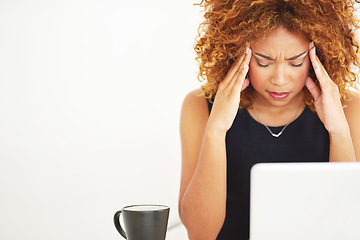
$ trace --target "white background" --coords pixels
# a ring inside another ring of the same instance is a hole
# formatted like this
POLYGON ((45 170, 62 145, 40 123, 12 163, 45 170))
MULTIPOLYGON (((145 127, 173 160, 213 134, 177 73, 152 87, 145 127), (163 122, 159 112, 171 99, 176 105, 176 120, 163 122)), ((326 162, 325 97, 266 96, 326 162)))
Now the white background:
MULTIPOLYGON (((181 163, 179 131, 179 120, 182 101, 187 93, 201 84, 196 80, 197 64, 193 47, 201 17, 202 8, 193 5, 197 1, 141 0, 134 1, 116 0, 1 0, 0 5, 0 218, 0 239, 12 240, 67 239, 121 239, 112 222, 114 212, 129 204, 153 203, 164 204, 171 206, 169 226, 179 223, 177 208, 181 163)), ((168 232, 167 240, 186 239, 186 231, 182 225, 168 232)))

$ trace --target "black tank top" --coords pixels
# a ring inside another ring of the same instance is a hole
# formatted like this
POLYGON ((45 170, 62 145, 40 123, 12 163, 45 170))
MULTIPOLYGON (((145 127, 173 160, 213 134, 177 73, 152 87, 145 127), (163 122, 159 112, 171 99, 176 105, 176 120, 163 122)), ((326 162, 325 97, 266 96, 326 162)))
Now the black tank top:
MULTIPOLYGON (((269 133, 265 126, 254 120, 246 109, 239 110, 231 128, 227 131, 226 140, 227 168, 227 186, 226 217, 222 228, 216 240, 249 240, 250 180, 250 170, 253 165, 257 163, 274 162, 327 162, 329 159, 329 135, 323 124, 319 119, 309 108, 305 108, 301 115, 295 120, 287 126, 285 130, 280 137, 276 138, 269 133)), ((283 127, 270 127, 271 131, 276 134, 281 131, 283 127)), ((208 102, 209 112, 211 111, 212 104, 208 102)))

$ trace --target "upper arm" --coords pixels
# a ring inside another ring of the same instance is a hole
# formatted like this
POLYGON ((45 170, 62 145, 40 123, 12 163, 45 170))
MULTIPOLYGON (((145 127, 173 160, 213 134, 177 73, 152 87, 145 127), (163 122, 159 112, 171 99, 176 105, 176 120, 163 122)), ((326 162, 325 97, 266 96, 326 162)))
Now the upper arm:
POLYGON ((197 165, 198 160, 204 132, 205 128, 209 115, 208 107, 206 100, 203 96, 199 96, 201 93, 201 89, 199 89, 189 93, 185 98, 183 104, 181 112, 180 127, 181 142, 182 152, 182 163, 181 178, 179 200, 179 207, 181 204, 182 198, 185 191, 193 175, 197 165))
POLYGON ((356 156, 356 160, 360 162, 360 95, 356 94, 352 94, 350 100, 345 103, 346 107, 344 108, 344 112, 349 126, 352 140, 356 156))

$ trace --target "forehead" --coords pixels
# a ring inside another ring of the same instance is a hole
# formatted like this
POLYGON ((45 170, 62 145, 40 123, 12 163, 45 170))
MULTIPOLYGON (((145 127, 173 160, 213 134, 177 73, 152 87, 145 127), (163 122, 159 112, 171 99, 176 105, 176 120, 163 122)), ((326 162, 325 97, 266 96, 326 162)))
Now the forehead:
POLYGON ((277 54, 281 53, 286 54, 297 54, 303 51, 308 49, 309 44, 309 40, 304 36, 295 32, 291 32, 281 27, 277 27, 266 34, 265 38, 251 43, 251 46, 254 51, 261 51, 261 53, 273 54, 277 54))

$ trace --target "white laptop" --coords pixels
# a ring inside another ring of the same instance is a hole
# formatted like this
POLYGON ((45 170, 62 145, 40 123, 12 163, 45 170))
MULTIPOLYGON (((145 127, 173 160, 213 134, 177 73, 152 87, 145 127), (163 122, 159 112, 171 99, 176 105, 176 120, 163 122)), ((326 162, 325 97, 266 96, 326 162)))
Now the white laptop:
POLYGON ((251 172, 250 236, 250 240, 360 240, 360 163, 265 163, 254 165, 251 172))

